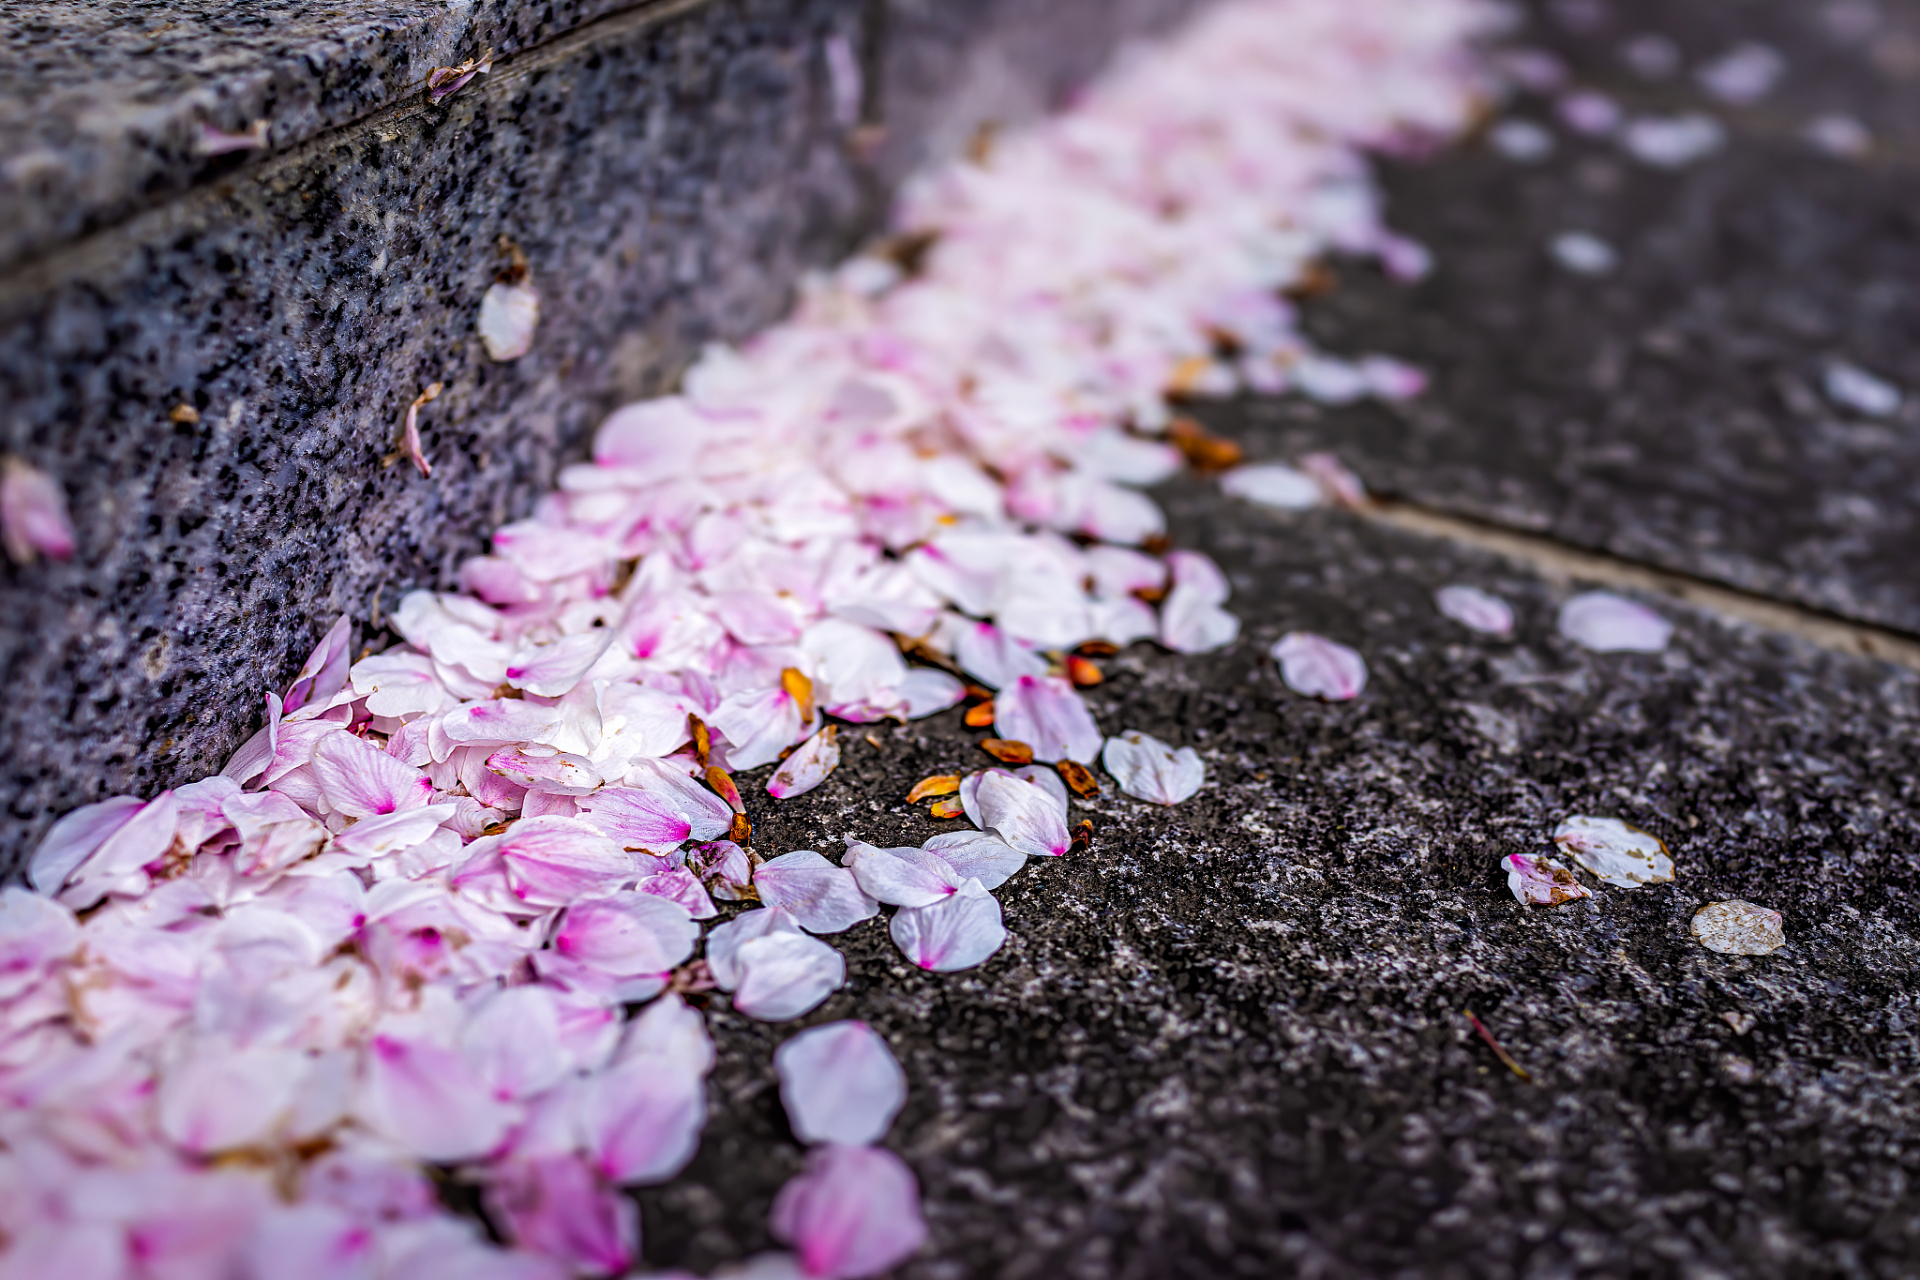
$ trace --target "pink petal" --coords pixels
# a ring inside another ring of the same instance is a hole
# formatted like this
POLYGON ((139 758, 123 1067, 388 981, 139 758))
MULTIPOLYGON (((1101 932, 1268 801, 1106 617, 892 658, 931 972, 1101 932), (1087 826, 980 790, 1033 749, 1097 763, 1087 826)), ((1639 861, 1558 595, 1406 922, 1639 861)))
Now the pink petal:
POLYGON ((1283 678, 1290 688, 1303 695, 1320 697, 1330 701, 1344 701, 1356 697, 1365 686, 1368 674, 1364 660, 1355 650, 1313 633, 1290 632, 1272 647, 1271 654, 1280 664, 1283 678))
POLYGON ((1069 681, 1058 676, 1021 676, 998 693, 994 701, 996 731, 1002 737, 1031 745, 1036 760, 1051 763, 1064 759, 1090 765, 1097 757, 1104 739, 1080 695, 1069 681))
POLYGON ((781 1096, 795 1136, 805 1143, 871 1144, 881 1141, 906 1099, 906 1076, 885 1041, 862 1021, 843 1021, 814 1026, 788 1039, 775 1050, 774 1060, 781 1096))
POLYGON ((1210 558, 1194 552, 1173 552, 1167 557, 1174 584, 1161 608, 1161 642, 1175 652, 1199 654, 1230 644, 1239 634, 1239 620, 1221 608, 1230 591, 1224 575, 1210 558))
POLYGON ((378 1034, 367 1044, 354 1110, 365 1123, 422 1161, 445 1162, 481 1157, 503 1140, 518 1112, 494 1097, 491 1089, 460 1053, 425 1038, 378 1034))
POLYGON ((556 817, 522 819, 499 838, 496 847, 513 894, 528 905, 543 907, 565 906, 581 897, 604 894, 635 878, 637 867, 631 855, 584 821, 556 817))
POLYGON ((729 748, 729 761, 734 769, 749 769, 777 759, 781 751, 801 738, 807 729, 797 703, 781 686, 743 691, 727 697, 714 712, 709 722, 711 729, 724 736, 729 748))
POLYGON ((797 850, 765 862, 755 871, 754 882, 762 902, 768 907, 784 909, 804 928, 813 933, 837 933, 877 914, 877 903, 862 891, 852 871, 833 865, 815 850, 797 850))
POLYGON ((816 1007, 845 982, 845 960, 837 950, 818 939, 799 932, 773 932, 741 943, 737 952, 738 983, 732 994, 735 1011, 763 1021, 784 1021, 799 1018, 816 1007))
POLYGON ((918 967, 938 973, 969 969, 987 961, 1004 943, 1006 936, 1000 904, 975 880, 967 880, 956 893, 930 906, 900 908, 890 921, 890 933, 898 948, 918 967))
POLYGON ((738 901, 751 880, 752 867, 745 850, 730 840, 719 840, 691 847, 687 852, 686 869, 699 878, 713 897, 723 901, 738 901))
POLYGON ((924 667, 917 667, 910 670, 897 691, 906 702, 906 714, 909 719, 923 718, 956 705, 965 698, 965 686, 961 681, 946 672, 924 667))
POLYGON ((953 831, 939 834, 929 839, 924 846, 926 851, 937 854, 948 864, 959 879, 973 878, 979 880, 984 888, 991 890, 999 887, 1026 863, 1027 855, 1013 848, 997 837, 984 831, 953 831))
POLYGON ((425 456, 419 429, 419 417, 421 409, 439 395, 444 387, 440 382, 434 382, 427 387, 410 403, 404 419, 402 451, 416 466, 423 477, 431 477, 431 463, 425 456))
POLYGON ((667 867, 641 876, 634 886, 637 892, 661 898, 682 906, 694 920, 708 919, 717 915, 718 911, 699 877, 685 867, 667 867))
POLYGON ((786 911, 777 909, 746 910, 732 919, 712 928, 706 938, 706 957, 717 985, 722 991, 731 991, 737 986, 741 976, 738 961, 738 952, 748 941, 775 933, 804 934, 797 921, 786 911))
POLYGON ((518 785, 564 795, 588 795, 601 785, 602 777, 587 758, 569 753, 511 748, 503 748, 488 756, 486 762, 488 768, 518 785))
POLYGON ((349 616, 342 614, 308 657, 283 698, 282 712, 289 715, 308 703, 323 703, 346 686, 350 656, 351 624, 349 616))
POLYGON ((28 882, 40 893, 51 894, 58 891, 68 880, 76 869, 109 838, 128 823, 143 808, 144 802, 134 796, 118 796, 75 809, 54 823, 32 855, 27 871, 28 882))
POLYGON ((69 909, 27 890, 12 886, 0 887, 0 1002, 10 1000, 37 984, 54 963, 70 955, 80 945, 80 926, 69 909))
POLYGON ((562 1262, 571 1274, 582 1276, 624 1275, 638 1254, 640 1229, 638 1205, 602 1180, 582 1160, 572 1155, 532 1160, 511 1160, 490 1168, 484 1199, 490 1217, 517 1247, 562 1262))
POLYGON ((155 1109, 160 1130, 180 1149, 195 1156, 260 1144, 292 1109, 305 1079, 309 1057, 299 1050, 261 1045, 237 1046, 224 1038, 195 1038, 184 1052, 168 1063, 160 1078, 155 1109))
POLYGON ((370 860, 417 847, 427 841, 442 824, 453 818, 457 806, 444 803, 399 811, 375 817, 359 819, 333 839, 332 848, 355 857, 370 860))
POLYGON ((958 890, 964 878, 939 853, 917 848, 879 848, 855 841, 850 845, 845 861, 863 892, 879 902, 902 906, 927 906, 943 900, 958 890))
POLYGON ((963 670, 989 688, 998 689, 1024 676, 1044 676, 1048 665, 1043 658, 999 629, 987 623, 971 623, 962 628, 955 641, 955 660, 963 670))
POLYGON ((580 802, 582 817, 605 834, 627 847, 662 851, 676 847, 691 836, 693 826, 686 814, 686 805, 673 795, 650 789, 606 787, 580 802))
POLYGON ((433 784, 423 771, 405 764, 351 733, 328 734, 313 747, 312 764, 316 778, 332 810, 354 817, 363 818, 424 806, 432 799, 433 784))
POLYGON ((511 745, 544 742, 559 725, 563 714, 558 708, 539 705, 520 699, 498 699, 467 704, 441 717, 441 730, 451 742, 460 744, 511 745))
POLYGON ((836 726, 829 725, 809 739, 783 762, 767 785, 767 792, 779 800, 802 794, 818 786, 839 763, 840 755, 836 726))
POLYGON ((1609 885, 1625 888, 1674 880, 1675 866, 1662 840, 1613 818, 1574 815, 1561 822, 1551 837, 1585 869, 1609 885))
POLYGON ((178 824, 178 802, 173 791, 164 791, 134 811, 72 870, 57 895, 60 901, 78 911, 91 906, 108 893, 132 887, 134 892, 143 892, 146 886, 143 868, 164 856, 175 840, 178 824))
POLYGON ((1500 637, 1511 636, 1514 626, 1514 616, 1511 608, 1502 598, 1469 585, 1451 585, 1439 589, 1435 596, 1437 606, 1442 614, 1477 632, 1500 637))
POLYGON ((624 892, 613 897, 576 904, 568 909, 552 943, 555 952, 618 977, 666 974, 690 955, 701 931, 684 906, 665 897, 641 892, 624 892))
POLYGON ((18 564, 28 564, 38 553, 62 561, 72 558, 77 545, 63 490, 51 477, 9 454, 0 465, 0 538, 8 555, 18 564))
POLYGON ((474 1009, 461 1032, 461 1052, 495 1096, 506 1101, 530 1098, 555 1085, 572 1073, 576 1065, 561 1038, 559 996, 553 989, 536 983, 496 990, 474 1009))
POLYGON ((1667 646, 1673 630, 1672 624, 1646 606, 1605 591, 1592 591, 1573 597, 1564 603, 1559 613, 1558 626, 1563 635, 1586 648, 1599 652, 1659 652, 1667 646))
POLYGON ((596 1170, 612 1182, 650 1184, 665 1181, 679 1172, 694 1156, 707 1112, 702 1073, 687 1062, 650 1054, 641 1054, 611 1065, 582 1084, 578 1115, 583 1145, 596 1170))
POLYGON ((1303 472, 1281 464, 1258 464, 1235 468, 1220 479, 1221 492, 1261 505, 1287 510, 1304 510, 1318 506, 1324 498, 1319 483, 1303 472))
POLYGON ((1103 764, 1123 792, 1138 799, 1171 806, 1188 799, 1200 789, 1205 777, 1204 765, 1191 746, 1175 750, 1163 742, 1137 731, 1132 731, 1107 740, 1102 757, 1103 764))
POLYGON ((1300 469, 1320 484, 1329 501, 1350 509, 1364 508, 1369 501, 1365 486, 1356 475, 1343 464, 1335 454, 1328 452, 1306 454, 1299 459, 1300 469))
POLYGON ((686 473, 696 456, 707 425, 706 420, 681 397, 668 397, 626 405, 606 418, 595 437, 594 460, 603 467, 631 468, 645 473, 653 480, 664 480, 686 473))
POLYGON ((994 835, 1016 851, 1029 856, 1058 856, 1066 853, 1071 844, 1066 826, 1067 803, 1042 784, 1030 782, 998 769, 984 771, 963 781, 962 800, 968 804, 969 817, 982 829, 994 835))
POLYGON ((1508 873, 1509 889, 1520 902, 1535 905, 1554 905, 1571 900, 1590 896, 1590 891, 1575 878, 1570 870, 1556 860, 1541 856, 1515 854, 1503 858, 1501 865, 1508 873))
POLYGON ((928 1234, 921 1212, 917 1181, 901 1159, 883 1148, 829 1145, 811 1152, 805 1172, 784 1186, 774 1201, 770 1224, 774 1236, 795 1246, 806 1274, 819 1280, 858 1280, 890 1269, 920 1250, 928 1234))
POLYGON ((558 697, 571 691, 607 650, 613 637, 611 628, 602 629, 565 637, 544 645, 523 647, 508 663, 505 673, 508 683, 541 697, 558 697))

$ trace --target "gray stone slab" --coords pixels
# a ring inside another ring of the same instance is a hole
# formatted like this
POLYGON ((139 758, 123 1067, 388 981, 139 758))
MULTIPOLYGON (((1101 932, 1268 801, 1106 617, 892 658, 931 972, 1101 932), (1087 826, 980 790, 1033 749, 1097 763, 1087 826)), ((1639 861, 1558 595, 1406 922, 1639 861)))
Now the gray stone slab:
MULTIPOLYGON (((1910 1275, 1920 1240, 1914 1157, 1920 850, 1920 677, 1660 605, 1680 626, 1666 655, 1588 655, 1555 636, 1552 612, 1568 592, 1480 554, 1422 541, 1338 513, 1280 516, 1229 503, 1191 480, 1170 494, 1177 538, 1215 553, 1234 581, 1245 634, 1226 652, 1189 660, 1139 646, 1114 660, 1090 698, 1108 730, 1137 727, 1202 751, 1210 785, 1173 811, 1109 795, 1077 810, 1099 829, 1092 852, 1029 865, 1000 891, 1012 940, 981 970, 939 977, 909 968, 874 920, 836 939, 849 955, 850 986, 808 1020, 862 1017, 886 1035, 906 1065, 912 1094, 890 1140, 923 1180, 933 1242, 899 1274, 917 1278, 996 1277, 1910 1275), (1581 811, 1622 817, 1667 839, 1679 879, 1548 910, 1515 903, 1495 862, 1507 852, 1543 851, 1558 820, 1581 811), (1295 627, 1316 628, 1363 651, 1373 679, 1355 703, 1322 705, 1284 690, 1265 647, 1295 627), (1737 896, 1783 911, 1789 946, 1767 958, 1724 958, 1690 940, 1689 918, 1703 903, 1737 896), (1437 616, 1429 592, 1453 580, 1501 591, 1520 612, 1517 639, 1493 643, 1437 616), (1472 1008, 1536 1080, 1509 1076, 1460 1016, 1472 1008)), ((782 1120, 769 1055, 792 1029, 746 1022, 715 996, 708 1008, 720 1051, 709 1130, 689 1172, 641 1195, 649 1263, 704 1268, 770 1245, 763 1223, 772 1194, 802 1159, 782 1120)), ((839 772, 807 797, 752 805, 761 850, 838 849, 844 836, 916 844, 938 828, 903 802, 918 777, 987 763, 954 713, 849 739, 839 772)))
MULTIPOLYGON (((109 793, 149 790, 211 773, 259 722, 264 697, 341 611, 370 626, 411 586, 444 584, 499 524, 526 513, 612 405, 662 388, 704 341, 743 338, 779 316, 801 271, 835 260, 879 218, 887 170, 834 114, 824 43, 840 36, 870 67, 863 114, 906 162, 923 130, 971 127, 986 83, 1039 86, 995 101, 995 119, 1020 119, 1076 83, 1128 32, 1164 21, 1184 5, 992 0, 888 14, 863 0, 718 0, 699 6, 650 5, 605 17, 507 60, 437 106, 412 95, 277 155, 194 176, 197 186, 0 276, 0 451, 17 452, 64 484, 80 531, 80 553, 70 565, 0 566, 0 667, 9 675, 0 724, 0 869, 11 869, 53 816, 109 793), (525 251, 544 306, 532 352, 508 365, 488 361, 473 331, 478 302, 499 268, 502 235, 525 251), (406 404, 435 380, 447 388, 422 417, 431 480, 392 457, 406 404), (944 50, 957 59, 953 75, 930 75, 944 50), (199 421, 171 420, 184 403, 199 421)), ((245 39, 208 43, 208 65, 247 67, 277 47, 247 19, 228 16, 245 39)), ((102 104, 118 102, 141 63, 101 47, 102 104)), ((530 41, 574 20, 546 10, 518 30, 530 41)), ((356 111, 384 92, 378 79, 354 87, 356 111)), ((354 10, 338 15, 342 40, 358 31, 354 10)), ((88 49, 55 40, 68 66, 88 49)))
POLYGON ((1555 125, 1546 102, 1522 98, 1506 115, 1555 129, 1555 154, 1532 164, 1507 158, 1483 136, 1426 164, 1390 166, 1386 178, 1392 221, 1433 248, 1437 268, 1426 282, 1401 289, 1365 265, 1343 267, 1341 288, 1307 306, 1308 328, 1333 351, 1392 351, 1426 367, 1436 378, 1430 394, 1402 408, 1268 405, 1247 410, 1272 451, 1335 447, 1375 485, 1428 505, 1551 534, 1572 542, 1905 631, 1920 631, 1920 578, 1911 561, 1920 533, 1920 170, 1897 157, 1856 161, 1821 154, 1793 133, 1730 117, 1727 149, 1673 173, 1634 160, 1612 141, 1583 139, 1555 125), (1893 416, 1877 419, 1834 402, 1823 389, 1834 362, 1853 364, 1905 389, 1906 401, 1893 416), (1551 245, 1570 231, 1600 237, 1619 257, 1611 273, 1584 276, 1558 263, 1551 245))

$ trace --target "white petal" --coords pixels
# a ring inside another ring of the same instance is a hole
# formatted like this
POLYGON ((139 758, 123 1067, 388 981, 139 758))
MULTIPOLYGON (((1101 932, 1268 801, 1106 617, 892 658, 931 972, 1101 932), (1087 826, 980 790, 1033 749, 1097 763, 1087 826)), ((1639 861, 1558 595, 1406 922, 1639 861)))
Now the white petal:
POLYGON ((995 768, 963 779, 961 797, 971 820, 1018 852, 1031 856, 1058 856, 1066 852, 1070 844, 1066 823, 1067 803, 1046 785, 995 768))
POLYGON ((785 1021, 802 1016, 816 1007, 845 982, 845 962, 841 954, 830 945, 803 933, 777 932, 750 940, 740 945, 736 958, 740 980, 733 993, 733 1008, 747 1016, 766 1021, 785 1021))
POLYGON ((1477 632, 1502 637, 1511 635, 1514 625, 1514 616, 1511 607, 1501 598, 1471 585, 1449 585, 1438 590, 1435 595, 1436 605, 1442 614, 1477 632))
POLYGON ((774 1060, 782 1097, 794 1134, 805 1143, 828 1142, 852 1145, 876 1144, 884 1137, 906 1098, 906 1076, 885 1041, 861 1021, 844 1021, 815 1026, 790 1038, 775 1051, 774 1060))
POLYGON ((1290 632, 1272 647, 1271 654, 1280 663, 1284 681, 1296 692, 1333 701, 1351 700, 1365 687, 1368 673, 1364 660, 1355 650, 1314 633, 1290 632))
POLYGON ((1223 475, 1219 484, 1224 493, 1261 505, 1287 510, 1304 510, 1320 505, 1323 495, 1319 483, 1302 471, 1282 464, 1257 464, 1237 468, 1223 475))
POLYGON ((963 879, 941 854, 918 848, 879 848, 862 843, 852 843, 845 858, 845 864, 852 872, 862 891, 879 902, 902 906, 927 906, 955 893, 963 879))
POLYGON ((1552 840, 1570 853, 1581 866, 1606 883, 1625 888, 1673 880, 1675 867, 1663 843, 1655 837, 1612 818, 1577 815, 1565 819, 1555 830, 1552 840))
POLYGON ((940 854, 958 877, 978 879, 987 890, 998 888, 1026 863, 1027 855, 1011 847, 998 837, 984 831, 963 831, 941 833, 929 839, 924 847, 927 851, 940 854))
POLYGON ((818 786, 839 763, 840 749, 837 739, 837 726, 829 725, 811 737, 782 762, 767 785, 767 792, 779 800, 802 794, 818 786))
POLYGON ((1102 763, 1124 793, 1139 799, 1170 806, 1188 799, 1200 789, 1205 777, 1204 765, 1192 747, 1184 747, 1176 751, 1165 743, 1137 731, 1131 731, 1107 740, 1102 756, 1102 763))
POLYGON ((531 346, 540 311, 539 296, 530 283, 510 284, 495 282, 483 296, 478 323, 478 330, 490 358, 496 361, 510 361, 525 355, 531 346))
POLYGON ((896 912, 890 924, 890 934, 903 953, 920 968, 937 972, 949 972, 971 968, 985 962, 1003 945, 1006 935, 999 902, 975 880, 968 880, 958 892, 933 905, 919 908, 904 907, 896 912))
POLYGON ((1667 646, 1673 630, 1672 624, 1651 609, 1632 601, 1605 591, 1592 591, 1573 597, 1564 603, 1559 613, 1558 626, 1563 635, 1586 648, 1599 652, 1659 652, 1667 646))
POLYGON ((787 910, 808 932, 837 933, 877 914, 877 903, 861 889, 851 870, 835 866, 816 851, 798 850, 767 861, 756 870, 753 881, 765 906, 787 910))
POLYGON ((1785 945, 1781 913, 1740 900, 1728 900, 1708 904, 1695 913, 1690 929, 1704 946, 1718 953, 1736 955, 1765 955, 1785 945))

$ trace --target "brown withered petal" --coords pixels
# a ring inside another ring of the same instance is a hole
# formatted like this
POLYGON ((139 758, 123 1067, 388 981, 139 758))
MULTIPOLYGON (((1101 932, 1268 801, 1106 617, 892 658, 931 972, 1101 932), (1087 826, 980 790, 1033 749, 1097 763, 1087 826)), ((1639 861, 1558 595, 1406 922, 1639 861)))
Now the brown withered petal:
POLYGON ((1033 749, 1029 744, 1008 739, 988 738, 980 743, 981 748, 1003 763, 1015 765, 1027 765, 1033 762, 1033 749))
POLYGON ((712 789, 725 800, 737 815, 744 815, 745 809, 738 790, 729 774, 718 766, 710 764, 705 771, 705 780, 712 789))
POLYGON ((795 668, 787 667, 781 671, 781 686, 797 704, 803 722, 812 721, 814 712, 812 682, 804 673, 795 668))
POLYGON ((932 817, 939 819, 948 819, 964 816, 964 806, 956 796, 938 800, 930 807, 929 812, 932 817))
POLYGON ((706 724, 697 714, 689 712, 688 717, 690 739, 693 744, 697 761, 703 769, 708 766, 711 749, 711 734, 706 724))
POLYGON ((182 425, 194 425, 200 421, 200 415, 197 409, 188 403, 183 402, 173 407, 168 416, 171 422, 182 425))
POLYGON ((467 60, 454 67, 436 67, 427 75, 426 84, 429 100, 436 103, 462 88, 477 75, 491 70, 491 51, 490 47, 477 58, 467 60))
POLYGON ((1337 274, 1324 263, 1316 260, 1307 264, 1298 279, 1284 290, 1287 297, 1296 301, 1317 298, 1325 295, 1338 288, 1339 280, 1337 274))
POLYGON ((931 775, 919 781, 908 793, 907 802, 911 804, 929 796, 941 796, 954 794, 958 791, 960 783, 960 774, 944 774, 942 775, 931 775))
POLYGON ((1077 655, 1069 655, 1066 660, 1066 672, 1073 684, 1082 687, 1092 686, 1104 682, 1104 672, 1094 663, 1077 655))
POLYGON ((1192 467, 1203 474, 1223 471, 1238 465, 1243 459, 1243 453, 1238 443, 1211 434, 1194 419, 1178 416, 1168 427, 1168 440, 1180 450, 1192 467))
POLYGON ((995 715, 995 703, 990 699, 969 708, 964 715, 964 722, 968 727, 977 728, 989 727, 993 724, 995 715))
POLYGON ((975 683, 967 683, 964 687, 964 695, 967 699, 985 701, 990 701, 993 696, 993 692, 985 687, 975 683))
POLYGON ((752 829, 749 821, 745 814, 737 812, 732 818, 728 835, 730 841, 745 848, 750 846, 752 829))
POLYGON ((1094 835, 1093 825, 1090 819, 1083 819, 1073 831, 1068 852, 1090 850, 1094 835))
POLYGON ((1119 654, 1119 646, 1105 640, 1088 640, 1078 646, 1075 652, 1089 658, 1110 657, 1119 654))
POLYGON ((1090 798, 1098 794, 1100 789, 1097 779, 1087 767, 1075 761, 1063 759, 1057 762, 1055 767, 1069 788, 1083 798, 1090 798))
POLYGON ((1213 363, 1207 356, 1195 355, 1180 360, 1170 374, 1167 389, 1168 395, 1177 396, 1192 392, 1213 363))

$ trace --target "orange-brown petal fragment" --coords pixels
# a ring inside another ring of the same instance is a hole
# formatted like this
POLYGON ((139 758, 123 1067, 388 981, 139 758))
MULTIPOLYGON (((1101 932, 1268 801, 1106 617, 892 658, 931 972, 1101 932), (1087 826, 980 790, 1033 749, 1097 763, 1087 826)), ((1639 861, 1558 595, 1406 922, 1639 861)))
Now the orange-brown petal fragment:
POLYGON ((1104 673, 1095 663, 1077 655, 1069 655, 1066 660, 1066 672, 1073 684, 1082 687, 1092 686, 1104 681, 1104 673))
POLYGON ((1192 391, 1212 365, 1211 359, 1204 355, 1194 355, 1183 358, 1176 364, 1169 377, 1167 388, 1168 394, 1178 396, 1192 391))
POLYGON ((983 686, 976 683, 967 683, 964 687, 964 694, 967 699, 986 701, 991 701, 994 695, 992 691, 983 686))
POLYGON ((1083 819, 1073 831, 1069 848, 1069 852, 1090 850, 1093 840, 1093 825, 1090 819, 1083 819))
POLYGON ((1062 759, 1055 766, 1060 775, 1070 789, 1083 798, 1090 798, 1098 794, 1100 789, 1097 779, 1087 767, 1075 761, 1062 759))
POLYGON ((1088 658, 1109 657, 1119 654, 1119 646, 1107 641, 1095 639, 1083 642, 1077 648, 1076 652, 1088 658))
POLYGON ((731 820, 728 839, 734 843, 744 848, 750 846, 752 829, 749 820, 743 812, 736 812, 731 820))
POLYGON ((996 738, 987 738, 980 743, 981 748, 1003 763, 1015 765, 1027 765, 1033 762, 1033 749, 1029 744, 1019 741, 996 738))
POLYGON ((995 703, 990 699, 969 708, 964 714, 964 722, 968 727, 977 728, 989 727, 994 723, 995 713, 995 703))
POLYGON ((709 765, 704 772, 705 780, 712 789, 725 800, 737 815, 745 815, 745 809, 738 790, 728 772, 716 765, 709 765))
POLYGON ((930 807, 929 812, 932 817, 939 819, 948 819, 964 816, 964 807, 957 796, 938 800, 930 807))
POLYGON ((911 804, 930 796, 941 796, 954 794, 958 791, 960 783, 960 774, 945 774, 943 775, 932 775, 922 779, 908 793, 907 802, 911 804))
POLYGON ((814 717, 812 682, 805 674, 795 668, 787 667, 781 671, 781 683, 783 688, 798 706, 803 722, 811 722, 814 717))
POLYGON ((1237 443, 1212 434, 1190 417, 1174 418, 1168 429, 1168 438, 1183 454, 1194 469, 1204 474, 1223 471, 1239 465, 1243 458, 1243 452, 1237 443))
POLYGON ((708 767, 711 745, 711 734, 704 722, 696 713, 688 712, 688 719, 690 740, 693 744, 697 761, 702 768, 708 767))

